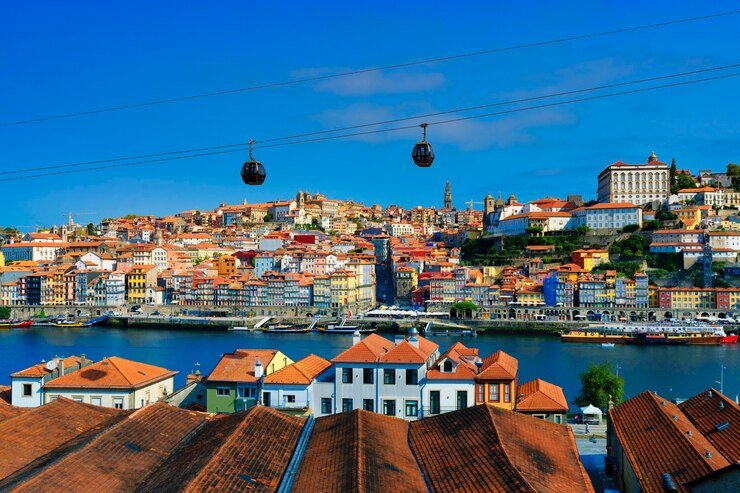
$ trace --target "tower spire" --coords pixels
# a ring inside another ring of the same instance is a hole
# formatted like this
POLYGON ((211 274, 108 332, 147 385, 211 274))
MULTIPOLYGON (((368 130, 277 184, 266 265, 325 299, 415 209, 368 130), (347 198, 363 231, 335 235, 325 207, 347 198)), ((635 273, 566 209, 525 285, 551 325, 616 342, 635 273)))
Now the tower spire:
POLYGON ((446 182, 445 188, 444 199, 444 206, 447 210, 452 208, 452 196, 451 192, 450 183, 448 179, 446 182))

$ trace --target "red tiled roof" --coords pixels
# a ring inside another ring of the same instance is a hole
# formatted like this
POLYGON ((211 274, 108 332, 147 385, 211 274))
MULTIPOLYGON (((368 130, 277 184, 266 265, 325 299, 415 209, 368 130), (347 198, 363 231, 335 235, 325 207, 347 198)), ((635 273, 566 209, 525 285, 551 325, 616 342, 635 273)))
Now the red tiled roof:
POLYGON ((44 388, 91 388, 95 389, 106 388, 119 388, 123 389, 136 388, 163 380, 174 376, 177 372, 163 368, 121 358, 116 356, 112 356, 52 380, 44 384, 44 388))
POLYGON ((224 354, 208 377, 208 381, 235 382, 256 382, 257 379, 254 374, 254 369, 257 359, 263 364, 263 369, 267 369, 268 365, 279 351, 275 350, 244 349, 238 349, 231 353, 224 354))
POLYGON ((331 362, 314 354, 311 354, 294 363, 284 367, 266 376, 264 380, 264 384, 309 384, 317 377, 331 366, 331 362))
POLYGON ((561 387, 550 383, 540 379, 535 379, 518 386, 517 395, 518 400, 516 404, 517 411, 530 412, 545 412, 566 413, 568 410, 568 404, 561 387))
POLYGON ((199 428, 205 421, 207 415, 177 408, 164 403, 157 403, 145 407, 131 414, 115 426, 110 427, 98 435, 82 448, 71 450, 59 460, 38 471, 31 471, 15 491, 35 492, 47 489, 52 485, 54 490, 67 491, 77 491, 86 489, 98 491, 132 491, 158 466, 171 454, 180 443, 199 428))
POLYGON ((478 348, 468 348, 460 342, 456 342, 448 351, 441 356, 432 369, 427 372, 426 377, 431 380, 474 380, 475 376, 477 372, 477 368, 472 360, 478 356, 478 348), (450 360, 455 363, 455 368, 453 372, 445 372, 441 371, 443 365, 445 360, 450 360))
POLYGON ((409 424, 405 420, 360 410, 318 418, 296 477, 292 491, 325 493, 342 492, 427 492, 426 487, 409 446, 408 435, 409 424))
POLYGON ((592 492, 593 488, 580 462, 572 431, 567 427, 492 406, 483 405, 428 418, 410 423, 410 442, 431 491, 455 491, 478 492, 502 491, 515 492, 592 492))
POLYGON ((122 411, 79 403, 65 398, 60 398, 43 406, 31 409, 15 417, 0 422, 0 469, 0 479, 5 478, 55 449, 63 446, 80 435, 92 430, 97 430, 121 419, 125 416, 122 411))
POLYGON ((707 439, 731 462, 740 462, 740 406, 736 403, 714 389, 697 395, 681 403, 678 407, 707 439), (718 431, 717 426, 725 422, 729 423, 729 427, 718 431))
POLYGON ((477 378, 481 380, 512 380, 516 378, 518 369, 518 360, 504 352, 499 350, 485 358, 482 366, 477 378))
POLYGON ((608 414, 618 440, 644 492, 649 493, 662 493, 664 490, 661 478, 662 473, 670 473, 682 493, 689 491, 683 484, 729 465, 729 463, 683 413, 676 405, 650 392, 645 392, 613 408, 608 414))
POLYGON ((390 341, 379 335, 374 333, 362 339, 359 343, 355 344, 332 359, 332 362, 377 362, 381 356, 393 348, 394 344, 390 341))
MULTIPOLYGON (((43 362, 12 374, 11 377, 20 377, 41 378, 53 372, 46 368, 47 362, 43 362)), ((81 365, 80 364, 80 357, 76 356, 71 356, 60 359, 66 369, 81 365)))

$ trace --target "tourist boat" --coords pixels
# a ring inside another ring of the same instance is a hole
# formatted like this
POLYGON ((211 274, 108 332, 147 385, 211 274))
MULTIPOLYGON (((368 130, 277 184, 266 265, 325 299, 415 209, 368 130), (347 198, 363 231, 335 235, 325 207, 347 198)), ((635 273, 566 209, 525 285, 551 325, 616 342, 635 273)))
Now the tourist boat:
POLYGON ((104 315, 84 321, 78 320, 58 320, 51 324, 56 327, 73 328, 90 327, 103 322, 108 319, 108 315, 104 315))
POLYGON ((309 327, 302 327, 290 325, 270 325, 269 327, 260 329, 264 332, 275 333, 304 333, 309 331, 309 327))
POLYGON ((374 328, 364 328, 357 326, 343 325, 345 326, 339 325, 329 324, 326 328, 319 327, 318 330, 319 332, 324 333, 349 334, 354 334, 356 331, 362 334, 375 332, 378 329, 374 328))
POLYGON ((654 323, 649 325, 642 324, 626 325, 617 324, 592 326, 565 331, 561 335, 561 342, 582 342, 607 344, 611 343, 622 344, 664 344, 713 345, 720 344, 728 336, 721 327, 702 324, 695 324, 675 325, 654 323))
POLYGON ((32 320, 19 321, 15 320, 5 320, 0 322, 0 328, 25 328, 30 327, 34 324, 32 320))

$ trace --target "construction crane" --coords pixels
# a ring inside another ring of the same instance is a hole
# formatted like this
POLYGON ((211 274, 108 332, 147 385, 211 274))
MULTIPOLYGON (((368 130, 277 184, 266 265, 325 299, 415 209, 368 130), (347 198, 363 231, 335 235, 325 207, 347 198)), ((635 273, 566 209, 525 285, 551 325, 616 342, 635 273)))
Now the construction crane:
POLYGON ((61 215, 68 217, 68 224, 69 226, 73 226, 75 224, 73 219, 73 215, 76 216, 93 215, 98 213, 94 212, 68 212, 61 215))
POLYGON ((473 209, 473 205, 476 204, 482 204, 484 203, 480 201, 476 201, 470 200, 466 202, 463 202, 468 205, 468 210, 472 211, 473 209))

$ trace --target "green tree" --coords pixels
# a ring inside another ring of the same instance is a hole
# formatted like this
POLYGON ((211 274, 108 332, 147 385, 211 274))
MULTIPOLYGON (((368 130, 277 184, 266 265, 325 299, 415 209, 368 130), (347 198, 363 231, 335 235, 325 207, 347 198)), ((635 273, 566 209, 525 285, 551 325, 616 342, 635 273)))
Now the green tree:
POLYGON ((130 220, 135 219, 138 217, 136 214, 128 214, 124 216, 124 219, 130 220))
POLYGON ((263 221, 264 222, 272 222, 274 221, 274 217, 272 213, 270 212, 269 212, 264 216, 263 221))
POLYGON ((660 226, 660 222, 657 220, 648 220, 643 223, 643 228, 641 228, 645 231, 652 231, 657 230, 660 226))
POLYGON ((95 227, 93 223, 88 223, 86 227, 86 231, 88 236, 94 236, 96 235, 96 231, 95 227))
POLYGON ((11 311, 10 307, 6 306, 0 306, 0 319, 6 319, 10 318, 11 311))
POLYGON ((689 175, 681 173, 676 176, 674 182, 671 187, 671 193, 674 194, 680 190, 685 189, 695 188, 696 184, 693 178, 689 175))
POLYGON ((740 165, 732 163, 728 163, 726 171, 728 175, 732 177, 732 187, 734 191, 739 192, 740 190, 740 165))
POLYGON ((575 229, 576 233, 580 235, 580 236, 584 236, 588 234, 590 231, 590 227, 587 226, 587 225, 583 225, 576 228, 575 229))
POLYGON ((525 228, 525 232, 529 235, 532 236, 536 236, 540 235, 543 231, 543 228, 538 226, 532 226, 525 228))
POLYGON ((579 406, 585 406, 592 404, 601 409, 607 408, 610 396, 614 404, 619 404, 623 400, 624 379, 615 375, 612 371, 612 366, 608 361, 601 364, 591 364, 587 371, 581 373, 581 391, 573 402, 579 406))
POLYGON ((627 233, 631 233, 635 232, 640 229, 638 224, 628 224, 623 227, 623 232, 627 233))
POLYGON ((469 301, 460 301, 452 304, 450 308, 450 312, 451 316, 458 318, 472 318, 473 315, 478 309, 477 305, 469 301))
POLYGON ((676 161, 675 158, 672 158, 671 167, 670 165, 669 174, 669 181, 671 192, 672 193, 676 193, 673 190, 676 183, 677 169, 676 161))

